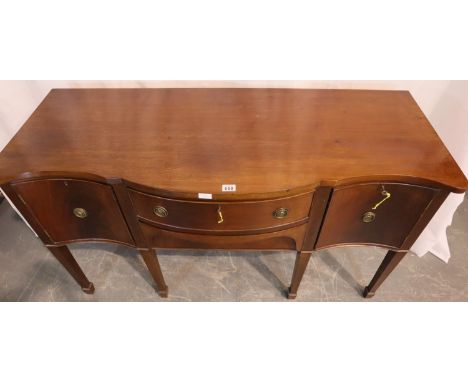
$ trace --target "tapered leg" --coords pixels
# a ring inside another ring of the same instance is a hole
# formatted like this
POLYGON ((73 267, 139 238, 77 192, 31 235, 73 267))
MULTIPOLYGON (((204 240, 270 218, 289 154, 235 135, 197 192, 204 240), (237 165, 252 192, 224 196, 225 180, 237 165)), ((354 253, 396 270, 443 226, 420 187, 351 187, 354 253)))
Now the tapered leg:
POLYGON ((406 252, 389 251, 382 262, 373 278, 367 287, 366 286, 363 292, 363 297, 370 298, 374 296, 376 291, 379 287, 385 280, 399 263, 403 258, 406 254, 406 252))
POLYGON ((295 299, 297 295, 297 291, 310 258, 312 252, 306 252, 298 251, 297 254, 294 268, 290 287, 288 291, 288 299, 295 299))
POLYGON ((156 253, 151 250, 139 250, 140 254, 142 255, 143 259, 151 274, 153 279, 157 286, 158 292, 161 297, 168 297, 168 288, 165 282, 160 266, 156 253))
POLYGON ((66 269, 69 273, 76 281, 80 285, 83 292, 89 294, 93 294, 95 289, 93 284, 89 281, 76 261, 69 250, 67 246, 62 246, 58 247, 47 247, 54 256, 66 269))

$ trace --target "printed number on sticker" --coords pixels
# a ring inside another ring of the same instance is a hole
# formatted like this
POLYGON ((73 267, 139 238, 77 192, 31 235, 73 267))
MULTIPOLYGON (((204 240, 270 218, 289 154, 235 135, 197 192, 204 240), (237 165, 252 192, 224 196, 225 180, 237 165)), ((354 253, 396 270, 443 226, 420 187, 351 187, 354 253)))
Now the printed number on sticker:
POLYGON ((234 184, 223 184, 222 187, 222 192, 235 192, 236 190, 236 185, 234 184))

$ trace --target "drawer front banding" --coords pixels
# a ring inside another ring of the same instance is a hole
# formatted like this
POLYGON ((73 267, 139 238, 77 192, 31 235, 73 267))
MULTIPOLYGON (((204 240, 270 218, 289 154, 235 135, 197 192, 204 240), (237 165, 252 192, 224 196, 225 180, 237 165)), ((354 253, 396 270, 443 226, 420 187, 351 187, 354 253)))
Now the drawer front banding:
POLYGON ((151 195, 135 191, 130 191, 131 198, 137 214, 139 218, 148 223, 152 223, 156 226, 163 229, 214 234, 225 234, 250 233, 288 228, 292 226, 307 223, 312 199, 312 193, 308 193, 291 197, 268 200, 240 202, 209 202, 191 201, 170 199, 151 195))

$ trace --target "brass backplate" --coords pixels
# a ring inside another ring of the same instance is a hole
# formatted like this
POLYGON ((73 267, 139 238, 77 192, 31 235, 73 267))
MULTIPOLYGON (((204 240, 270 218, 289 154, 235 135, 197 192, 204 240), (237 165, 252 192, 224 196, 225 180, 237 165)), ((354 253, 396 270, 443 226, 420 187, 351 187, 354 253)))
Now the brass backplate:
POLYGON ((375 213, 371 212, 365 212, 362 217, 362 221, 365 223, 369 223, 374 221, 376 216, 375 213))
POLYGON ((280 207, 282 208, 278 208, 273 212, 273 216, 278 219, 284 218, 286 217, 288 213, 288 209, 286 208, 284 208, 280 207))
POLYGON ((74 208, 73 210, 73 214, 77 217, 83 219, 87 217, 88 215, 86 210, 82 208, 74 208))
POLYGON ((154 207, 153 211, 156 216, 163 218, 168 216, 168 212, 166 208, 162 206, 157 206, 155 207, 154 207))

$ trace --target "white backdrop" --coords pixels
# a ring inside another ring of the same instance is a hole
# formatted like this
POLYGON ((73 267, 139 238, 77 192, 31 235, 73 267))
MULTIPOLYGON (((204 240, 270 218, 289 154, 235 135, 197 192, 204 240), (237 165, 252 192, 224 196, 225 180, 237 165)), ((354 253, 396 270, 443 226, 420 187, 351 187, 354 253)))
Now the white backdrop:
MULTIPOLYGON (((468 81, 0 81, 0 151, 6 145, 46 95, 53 88, 114 87, 277 87, 300 88, 336 88, 409 90, 440 136, 464 172, 468 175, 468 81)), ((463 195, 451 194, 415 244, 412 250, 420 256, 430 252, 446 262, 450 255, 446 234, 446 229, 451 223, 454 212, 463 199, 463 195)))

